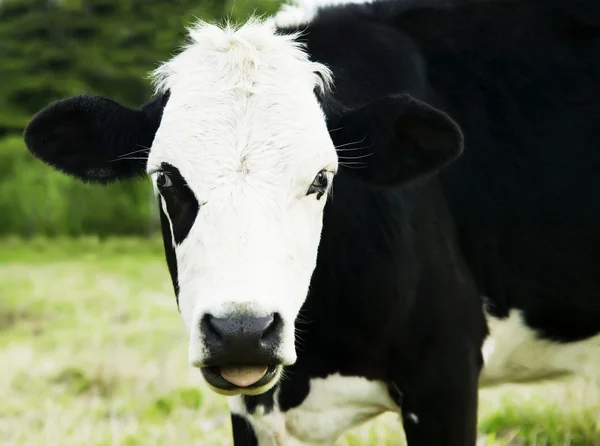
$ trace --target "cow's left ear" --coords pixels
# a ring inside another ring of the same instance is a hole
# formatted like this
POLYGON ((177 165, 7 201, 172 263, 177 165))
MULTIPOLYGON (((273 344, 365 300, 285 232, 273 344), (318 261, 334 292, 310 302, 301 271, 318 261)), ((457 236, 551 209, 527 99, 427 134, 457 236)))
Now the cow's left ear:
POLYGON ((381 186, 391 186, 406 183, 421 177, 434 174, 457 158, 463 151, 463 135, 458 125, 445 113, 407 94, 400 94, 379 99, 359 108, 347 111, 330 121, 330 133, 338 154, 340 167, 370 183, 381 186))
POLYGON ((165 93, 157 96, 136 110, 100 96, 80 95, 59 101, 49 105, 34 116, 26 128, 24 134, 25 142, 29 150, 38 158, 60 171, 86 182, 106 184, 113 181, 127 179, 145 173, 147 156, 160 123, 169 94, 165 93))

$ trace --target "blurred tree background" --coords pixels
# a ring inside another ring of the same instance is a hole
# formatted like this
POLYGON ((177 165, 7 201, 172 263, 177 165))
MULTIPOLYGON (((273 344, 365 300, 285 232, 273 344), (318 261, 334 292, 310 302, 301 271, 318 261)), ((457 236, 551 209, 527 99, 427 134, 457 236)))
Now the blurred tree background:
POLYGON ((22 136, 23 129, 36 112, 54 100, 80 93, 98 94, 110 97, 132 106, 144 103, 152 93, 147 74, 177 50, 185 38, 185 28, 199 18, 212 21, 232 20, 242 21, 252 14, 270 14, 278 9, 281 0, 0 0, 0 169, 0 234, 34 235, 125 234, 148 234, 157 229, 156 215, 149 182, 143 180, 104 187, 85 185, 55 172, 31 156, 24 147, 22 136))

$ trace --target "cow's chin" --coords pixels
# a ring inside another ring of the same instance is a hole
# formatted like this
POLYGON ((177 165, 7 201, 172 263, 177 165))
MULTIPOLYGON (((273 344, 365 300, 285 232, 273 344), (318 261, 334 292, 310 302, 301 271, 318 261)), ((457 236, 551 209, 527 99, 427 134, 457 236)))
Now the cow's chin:
POLYGON ((283 369, 283 365, 269 365, 265 374, 258 382, 246 387, 240 387, 224 379, 219 371, 219 367, 201 367, 203 377, 211 390, 218 394, 226 396, 245 395, 259 395, 268 391, 279 381, 283 369))

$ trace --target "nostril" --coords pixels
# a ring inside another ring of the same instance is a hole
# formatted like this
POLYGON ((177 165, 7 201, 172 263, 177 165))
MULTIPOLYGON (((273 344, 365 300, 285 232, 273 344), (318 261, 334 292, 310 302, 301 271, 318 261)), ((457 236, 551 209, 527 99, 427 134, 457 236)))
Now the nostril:
POLYGON ((278 312, 271 317, 271 321, 263 332, 260 339, 264 343, 270 343, 276 341, 281 332, 282 328, 282 321, 281 317, 278 312))
POLYGON ((216 319, 211 315, 207 313, 202 319, 200 328, 207 342, 212 343, 219 343, 223 341, 223 333, 219 329, 218 324, 215 323, 216 319))

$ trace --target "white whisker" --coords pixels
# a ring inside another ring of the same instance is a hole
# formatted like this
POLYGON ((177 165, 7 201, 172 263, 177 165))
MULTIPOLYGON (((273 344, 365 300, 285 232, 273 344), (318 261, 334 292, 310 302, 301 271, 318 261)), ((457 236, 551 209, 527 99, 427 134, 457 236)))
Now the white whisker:
POLYGON ((366 163, 356 162, 350 162, 346 163, 339 163, 341 166, 349 168, 366 168, 368 167, 366 163))
POLYGON ((352 161, 348 162, 343 162, 339 164, 342 165, 346 165, 344 166, 355 165, 366 165, 366 163, 357 161, 352 161))
POLYGON ((143 147, 142 149, 133 151, 128 153, 123 154, 117 157, 117 158, 121 158, 129 156, 137 153, 144 152, 149 152, 150 149, 142 146, 139 147, 143 147))
POLYGON ((341 152, 354 151, 363 150, 372 147, 372 145, 367 145, 369 146, 363 146, 355 148, 344 149, 336 150, 336 152, 341 152))
POLYGON ((339 160, 349 160, 366 158, 371 156, 374 155, 374 152, 364 155, 356 156, 338 156, 339 160))
POLYGON ((111 160, 107 161, 110 162, 115 162, 129 160, 140 160, 147 161, 147 158, 143 157, 124 157, 122 158, 118 158, 111 160))
POLYGON ((360 143, 364 142, 366 140, 367 136, 366 135, 360 140, 343 144, 335 147, 336 150, 340 148, 349 146, 360 143))

